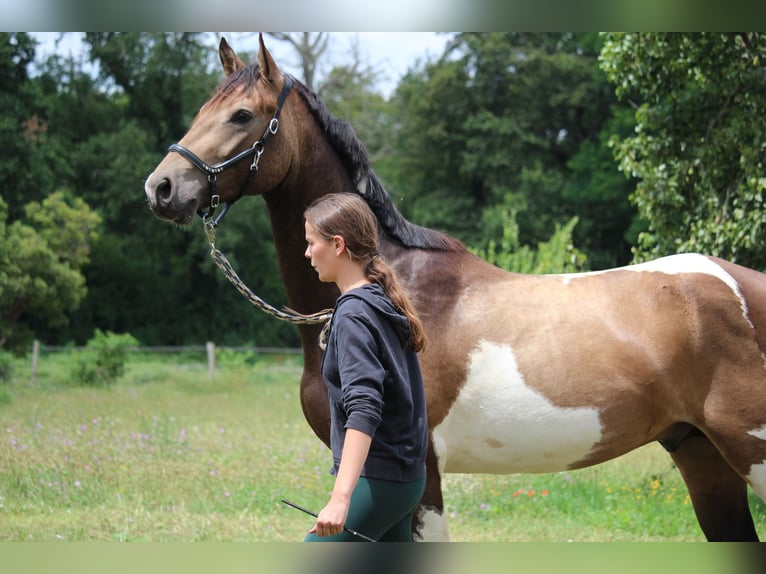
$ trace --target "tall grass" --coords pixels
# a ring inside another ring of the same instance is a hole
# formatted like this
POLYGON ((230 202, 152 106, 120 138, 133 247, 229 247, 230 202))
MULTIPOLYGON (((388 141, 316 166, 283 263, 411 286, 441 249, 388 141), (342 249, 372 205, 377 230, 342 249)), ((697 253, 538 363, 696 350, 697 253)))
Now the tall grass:
MULTIPOLYGON (((215 380, 209 381, 205 362, 187 357, 132 357, 121 380, 111 388, 76 388, 67 381, 69 354, 63 353, 43 357, 36 386, 29 382, 27 362, 16 361, 0 410, 0 541, 96 540, 113 541, 299 541, 311 525, 311 518, 278 502, 285 497, 317 510, 326 502, 332 483, 329 452, 313 434, 303 417, 298 400, 300 357, 227 356, 220 360, 215 380)), ((686 491, 668 456, 659 447, 649 446, 609 463, 581 471, 535 475, 447 475, 444 480, 446 506, 453 541, 702 540, 686 491)), ((753 500, 757 527, 766 534, 766 511, 762 502, 753 500)))

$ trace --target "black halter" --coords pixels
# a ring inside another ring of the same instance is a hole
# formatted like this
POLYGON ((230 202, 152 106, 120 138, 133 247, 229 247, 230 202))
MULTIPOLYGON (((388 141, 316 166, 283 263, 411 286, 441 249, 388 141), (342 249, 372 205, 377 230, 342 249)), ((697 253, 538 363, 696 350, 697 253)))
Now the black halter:
POLYGON ((217 165, 211 166, 187 148, 178 144, 169 145, 168 152, 177 152, 187 159, 197 168, 208 176, 211 197, 209 210, 205 213, 201 208, 198 212, 204 222, 217 226, 228 211, 232 204, 238 200, 244 193, 249 184, 251 175, 258 170, 259 162, 267 141, 271 136, 276 134, 279 128, 279 117, 284 103, 293 84, 293 78, 285 73, 283 87, 278 97, 276 108, 273 116, 260 139, 255 142, 252 146, 217 165), (235 198, 226 202, 221 212, 209 222, 220 202, 220 197, 217 191, 216 179, 218 175, 243 159, 252 155, 253 158, 248 175, 239 192, 235 198))

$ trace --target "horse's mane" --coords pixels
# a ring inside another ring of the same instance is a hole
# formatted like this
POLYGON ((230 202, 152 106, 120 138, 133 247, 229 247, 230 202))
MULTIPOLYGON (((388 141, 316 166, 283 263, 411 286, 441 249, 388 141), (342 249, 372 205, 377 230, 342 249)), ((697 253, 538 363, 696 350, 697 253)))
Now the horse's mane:
MULTIPOLYGON (((369 164, 368 151, 349 123, 332 115, 322 100, 302 83, 293 78, 295 90, 302 98, 350 176, 357 192, 364 198, 376 216, 385 233, 408 247, 450 251, 460 251, 465 249, 461 242, 441 232, 411 223, 399 212, 382 183, 369 164)), ((218 89, 210 101, 213 106, 243 84, 246 89, 253 87, 260 74, 257 64, 251 64, 229 75, 227 79, 218 89)))
POLYGON ((332 115, 322 100, 301 83, 296 81, 295 86, 333 148, 341 159, 344 166, 351 177, 357 191, 366 201, 376 216, 384 231, 407 247, 455 251, 464 249, 463 245, 457 240, 441 232, 411 223, 398 211, 381 181, 369 164, 369 156, 366 147, 348 122, 332 115))

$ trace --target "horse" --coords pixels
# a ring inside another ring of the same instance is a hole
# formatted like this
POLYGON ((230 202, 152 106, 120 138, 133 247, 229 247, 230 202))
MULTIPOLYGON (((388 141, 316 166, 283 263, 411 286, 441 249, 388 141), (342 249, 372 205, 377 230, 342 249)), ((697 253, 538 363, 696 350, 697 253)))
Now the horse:
MULTIPOLYGON (((579 469, 608 461, 656 440, 665 447, 685 482, 700 529, 709 541, 758 541, 747 497, 748 484, 762 500, 766 495, 766 275, 710 255, 680 254, 609 270, 568 274, 531 275, 506 272, 480 259, 455 238, 406 220, 370 166, 366 149, 348 122, 332 116, 318 96, 278 67, 260 35, 257 61, 247 66, 222 37, 218 50, 225 77, 177 144, 173 145, 144 183, 150 209, 160 219, 186 226, 200 213, 208 225, 218 225, 224 211, 213 217, 220 203, 227 208, 243 196, 262 196, 268 210, 279 268, 290 308, 307 315, 332 307, 339 293, 334 285, 320 282, 304 256, 303 211, 316 197, 332 192, 359 193, 375 212, 381 228, 381 252, 405 284, 424 323, 430 346, 419 355, 426 393, 429 427, 426 489, 414 519, 419 540, 449 540, 441 482, 443 473, 544 473, 579 469)), ((329 445, 328 399, 320 372, 319 324, 298 325, 304 361, 299 398, 305 419, 319 439, 329 445)))

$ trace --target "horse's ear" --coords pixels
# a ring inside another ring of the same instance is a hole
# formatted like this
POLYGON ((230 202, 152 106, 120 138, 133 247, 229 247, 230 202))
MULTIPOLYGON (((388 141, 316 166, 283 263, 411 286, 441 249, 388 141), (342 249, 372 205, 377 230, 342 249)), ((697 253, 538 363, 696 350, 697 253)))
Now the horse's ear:
POLYGON ((244 62, 238 57, 225 38, 222 37, 219 45, 219 57, 226 75, 227 76, 245 66, 244 62))
POLYGON ((281 72, 265 45, 262 33, 259 33, 259 45, 258 62, 262 77, 278 88, 280 88, 284 80, 281 72))

